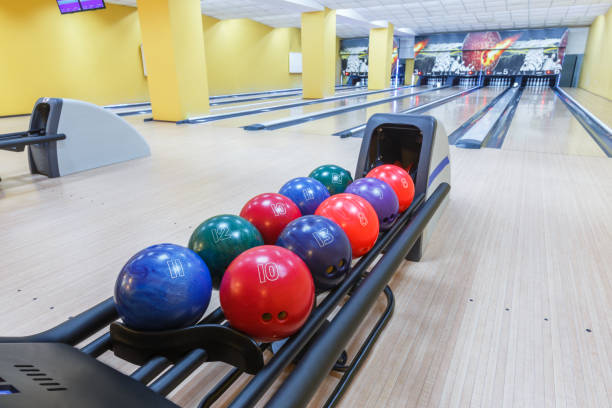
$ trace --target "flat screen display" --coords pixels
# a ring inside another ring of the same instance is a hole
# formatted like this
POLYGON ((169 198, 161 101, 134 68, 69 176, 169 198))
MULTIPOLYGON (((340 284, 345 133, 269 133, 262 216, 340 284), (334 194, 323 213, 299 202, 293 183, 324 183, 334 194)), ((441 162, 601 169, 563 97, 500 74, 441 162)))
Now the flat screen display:
POLYGON ((104 0, 56 0, 61 13, 64 14, 90 10, 101 9, 105 8, 104 0))
POLYGON ((84 11, 88 10, 101 9, 105 8, 105 4, 103 0, 80 0, 82 10, 84 11))
POLYGON ((78 12, 76 11, 81 11, 81 5, 78 0, 57 0, 57 3, 62 14, 69 13, 78 12))

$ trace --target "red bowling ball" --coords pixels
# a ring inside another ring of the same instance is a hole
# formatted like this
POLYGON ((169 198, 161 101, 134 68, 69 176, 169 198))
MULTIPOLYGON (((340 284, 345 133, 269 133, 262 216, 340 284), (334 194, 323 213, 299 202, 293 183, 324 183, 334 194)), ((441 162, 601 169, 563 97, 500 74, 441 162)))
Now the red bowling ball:
POLYGON ((264 193, 254 197, 245 204, 240 213, 240 216, 246 219, 254 225, 261 234, 265 244, 270 245, 274 244, 280 234, 288 223, 302 215, 296 204, 289 198, 280 194, 272 193, 264 193))
POLYGON ((400 212, 405 211, 413 201, 415 193, 415 188, 413 180, 407 171, 397 165, 385 164, 376 167, 369 172, 366 177, 372 177, 383 181, 390 185, 397 195, 399 202, 399 208, 400 212))
POLYGON ((271 342, 290 336, 299 330, 308 317, 314 304, 314 283, 310 272, 306 265, 299 257, 289 250, 279 246, 266 245, 248 249, 233 260, 224 274, 219 291, 221 307, 225 316, 232 327, 245 333, 262 342, 271 342))
POLYGON ((379 223, 377 214, 371 204, 361 197, 353 194, 343 193, 334 195, 322 202, 314 214, 326 217, 337 223, 344 231, 348 237, 351 244, 353 258, 362 256, 368 252, 374 245, 378 237, 379 229, 379 223))

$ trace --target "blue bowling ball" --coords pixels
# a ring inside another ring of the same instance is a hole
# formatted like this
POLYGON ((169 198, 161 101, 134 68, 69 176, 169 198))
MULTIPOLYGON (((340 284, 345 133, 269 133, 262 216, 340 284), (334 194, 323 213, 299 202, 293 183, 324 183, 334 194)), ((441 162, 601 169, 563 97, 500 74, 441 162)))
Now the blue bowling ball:
POLYGON ((352 251, 348 237, 338 224, 327 218, 316 215, 307 215, 299 218, 289 223, 278 238, 276 245, 286 248, 293 252, 305 262, 311 272, 317 291, 321 292, 335 287, 345 279, 350 269, 352 251))
POLYGON ((310 215, 314 214, 319 205, 330 195, 327 189, 322 183, 315 179, 310 177, 299 177, 290 180, 281 187, 279 193, 289 198, 298 206, 301 211, 302 215, 310 215))
POLYGON ((397 195, 390 185, 384 181, 374 178, 367 177, 356 180, 346 188, 345 193, 349 193, 357 195, 363 198, 371 204, 375 211, 378 217, 381 230, 386 230, 390 228, 399 216, 399 201, 397 195))
POLYGON ((212 291, 211 276, 205 263, 194 251, 178 245, 170 244, 159 244, 143 249, 130 258, 120 272, 115 285, 114 300, 118 314, 126 325, 134 330, 151 331, 174 329, 194 324, 202 317, 208 306, 212 291))

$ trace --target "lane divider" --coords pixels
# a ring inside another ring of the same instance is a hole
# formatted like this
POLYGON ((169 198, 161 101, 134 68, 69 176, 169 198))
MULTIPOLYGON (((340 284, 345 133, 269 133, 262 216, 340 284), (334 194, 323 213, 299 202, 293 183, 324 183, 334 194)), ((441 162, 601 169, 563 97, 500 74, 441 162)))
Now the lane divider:
POLYGON ((511 102, 506 108, 485 141, 484 145, 487 147, 500 149, 502 147, 509 129, 514 117, 518 104, 519 103, 525 88, 521 87, 511 102))
POLYGON ((512 88, 510 86, 504 90, 498 95, 490 102, 466 121, 462 125, 456 129, 448 136, 449 140, 449 144, 455 144, 458 139, 464 134, 481 118, 492 109, 494 105, 498 102, 500 98, 512 88))
POLYGON ((514 88, 509 93, 505 93, 492 108, 455 142, 456 146, 464 148, 477 149, 481 148, 496 130, 500 121, 509 107, 519 94, 520 88, 514 88))
MULTIPOLYGON (((291 96, 286 94, 292 91, 294 96, 302 92, 302 88, 292 88, 288 89, 285 89, 244 93, 220 95, 209 96, 209 100, 244 97, 248 96, 265 95, 277 93, 283 93, 283 96, 291 96)), ((116 109, 138 107, 150 106, 151 102, 139 102, 137 103, 129 103, 102 106, 107 109, 116 109)), ((334 87, 336 90, 353 89, 361 89, 366 86, 354 86, 342 85, 334 87)), ((223 101, 218 104, 229 103, 235 103, 238 101, 228 102, 223 101)))
MULTIPOLYGON (((463 96, 480 89, 482 86, 479 85, 450 95, 419 106, 418 106, 399 112, 403 114, 410 113, 417 113, 427 111, 443 104, 455 98, 463 96)), ((366 123, 334 133, 333 136, 340 136, 341 138, 356 137, 361 137, 362 132, 366 129, 366 123)), ((442 89, 441 87, 436 89, 442 89)))
POLYGON ((612 157, 612 130, 592 113, 559 87, 554 87, 553 89, 557 96, 563 101, 570 111, 604 152, 608 157, 612 157))
POLYGON ((288 119, 284 119, 249 125, 244 127, 245 130, 274 130, 292 126, 306 122, 320 119, 344 113, 394 101, 430 92, 447 88, 451 86, 444 86, 411 93, 398 95, 373 101, 365 102, 347 106, 339 107, 299 116, 295 116, 288 119))
POLYGON ((320 99, 303 101, 295 103, 278 105, 250 110, 234 112, 225 114, 211 115, 189 118, 175 123, 180 124, 193 124, 202 123, 230 118, 232 118, 285 109, 322 103, 365 96, 375 94, 400 90, 413 87, 411 86, 402 86, 395 88, 389 88, 381 90, 353 93, 345 95, 341 95, 320 99))

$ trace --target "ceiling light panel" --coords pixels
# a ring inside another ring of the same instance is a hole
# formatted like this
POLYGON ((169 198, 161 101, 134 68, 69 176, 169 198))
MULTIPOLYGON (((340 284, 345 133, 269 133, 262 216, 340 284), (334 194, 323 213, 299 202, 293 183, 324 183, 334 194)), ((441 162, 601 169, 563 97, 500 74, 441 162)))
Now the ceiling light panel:
MULTIPOLYGON (((369 21, 385 20, 397 27, 409 28, 418 34, 425 34, 439 32, 493 29, 588 25, 598 16, 606 13, 612 4, 612 0, 206 0, 201 1, 203 13, 220 19, 249 18, 274 27, 299 27, 301 23, 301 12, 311 11, 319 5, 334 9, 352 9, 369 21)), ((337 23, 337 35, 343 38, 368 35, 369 27, 364 24, 344 24, 337 23)), ((137 0, 106 0, 111 3, 135 6, 137 0)))

